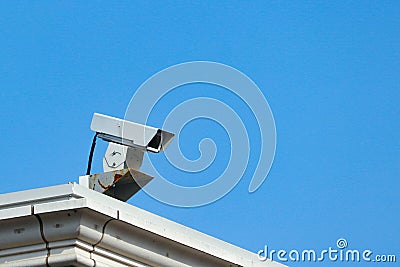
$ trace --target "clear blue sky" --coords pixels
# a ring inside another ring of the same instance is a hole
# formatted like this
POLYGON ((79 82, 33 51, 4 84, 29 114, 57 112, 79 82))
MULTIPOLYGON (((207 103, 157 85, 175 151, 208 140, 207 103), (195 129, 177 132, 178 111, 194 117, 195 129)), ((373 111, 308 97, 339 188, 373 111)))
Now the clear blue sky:
MULTIPOLYGON (((93 111, 123 117, 130 99, 138 87, 154 73, 174 64, 196 60, 217 61, 234 67, 245 73, 256 82, 268 100, 274 115, 277 129, 277 151, 272 169, 263 185, 253 195, 246 192, 252 176, 248 172, 233 191, 217 202, 198 208, 176 208, 160 203, 143 193, 131 199, 129 203, 255 252, 267 245, 272 249, 324 249, 334 247, 337 239, 344 236, 352 249, 369 249, 382 254, 395 254, 400 262, 400 124, 400 4, 396 1, 305 1, 213 2, 193 3, 189 1, 144 3, 139 2, 73 1, 0 1, 0 125, 1 169, 0 192, 4 193, 77 181, 78 176, 85 173, 89 148, 93 134, 89 128, 93 111)), ((297 263, 290 266, 393 266, 397 264, 324 262, 320 263, 297 263)), ((188 145, 183 148, 188 157, 196 157, 197 144, 188 131, 185 136, 188 145)), ((180 94, 166 99, 161 108, 172 109, 178 99, 184 100, 191 95, 180 94)), ((95 158, 94 171, 100 172, 101 151, 106 146, 100 142, 95 158)), ((222 140, 225 133, 215 125, 207 131, 212 137, 222 140)), ((216 172, 226 164, 222 157, 211 170, 216 172)), ((212 91, 205 86, 197 90, 206 96, 212 91)), ((198 175, 194 179, 209 179, 198 175)), ((196 126, 204 129, 200 121, 196 126)))

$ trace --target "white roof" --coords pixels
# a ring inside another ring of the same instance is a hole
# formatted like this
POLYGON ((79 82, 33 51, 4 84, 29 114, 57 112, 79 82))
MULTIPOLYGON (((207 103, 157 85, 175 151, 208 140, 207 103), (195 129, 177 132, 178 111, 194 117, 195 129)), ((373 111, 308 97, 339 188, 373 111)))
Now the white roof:
POLYGON ((67 184, 0 195, 0 266, 39 266, 51 263, 58 265, 87 266, 244 266, 284 266, 278 263, 269 261, 263 262, 258 259, 256 254, 138 208, 89 189, 75 183, 67 184))

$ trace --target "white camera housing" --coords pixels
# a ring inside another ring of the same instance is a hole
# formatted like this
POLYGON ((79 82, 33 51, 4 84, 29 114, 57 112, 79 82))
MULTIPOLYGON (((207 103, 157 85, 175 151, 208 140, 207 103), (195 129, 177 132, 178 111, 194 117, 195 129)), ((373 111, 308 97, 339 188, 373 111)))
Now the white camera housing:
POLYGON ((98 133, 98 137, 106 141, 111 142, 145 151, 157 153, 164 150, 172 140, 174 136, 174 134, 164 131, 160 129, 124 120, 96 113, 94 113, 91 125, 92 130, 98 133))

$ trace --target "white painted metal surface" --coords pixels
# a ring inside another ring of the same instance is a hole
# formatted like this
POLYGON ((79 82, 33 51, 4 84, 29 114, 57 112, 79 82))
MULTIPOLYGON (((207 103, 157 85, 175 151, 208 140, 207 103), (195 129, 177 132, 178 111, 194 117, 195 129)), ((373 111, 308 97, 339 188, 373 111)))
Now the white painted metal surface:
POLYGON ((95 113, 94 114, 91 125, 91 129, 99 134, 99 137, 107 141, 115 142, 119 144, 122 144, 146 151, 157 152, 164 151, 173 138, 174 134, 153 127, 132 122, 116 118, 101 114, 95 113), (159 134, 160 139, 156 146, 152 145, 151 142, 159 134))
POLYGON ((126 201, 130 198, 140 190, 148 183, 153 179, 153 177, 139 171, 130 168, 126 168, 126 169, 111 171, 103 173, 81 176, 79 178, 79 184, 93 190, 107 195, 122 201, 126 201))
POLYGON ((275 267, 284 266, 275 262, 260 262, 255 254, 212 237, 94 191, 77 184, 68 184, 0 195, 0 266, 141 266, 243 266, 247 267, 264 266, 275 267))
POLYGON ((103 168, 104 172, 126 169, 127 168, 131 168, 135 170, 139 170, 142 164, 144 153, 143 151, 138 149, 121 145, 114 143, 109 143, 103 159, 103 168))

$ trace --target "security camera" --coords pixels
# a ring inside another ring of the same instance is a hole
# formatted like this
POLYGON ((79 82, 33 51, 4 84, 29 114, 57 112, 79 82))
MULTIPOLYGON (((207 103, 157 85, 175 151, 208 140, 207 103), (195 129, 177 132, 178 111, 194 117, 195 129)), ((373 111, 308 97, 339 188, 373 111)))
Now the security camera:
POLYGON ((174 137, 174 134, 152 127, 116 118, 105 115, 94 113, 91 125, 91 129, 97 133, 100 138, 106 141, 111 142, 145 151, 157 153, 165 149, 174 137))
POLYGON ((91 129, 96 132, 92 144, 89 157, 88 167, 86 176, 80 176, 79 183, 94 190, 124 201, 128 200, 131 196, 137 192, 144 186, 153 179, 153 177, 139 171, 143 158, 145 152, 159 153, 165 150, 174 137, 174 134, 160 129, 116 118, 101 114, 94 113, 91 124, 91 129), (103 161, 103 167, 104 173, 91 175, 90 171, 97 136, 105 141, 109 142, 103 161))

